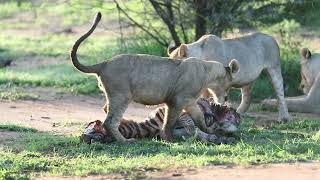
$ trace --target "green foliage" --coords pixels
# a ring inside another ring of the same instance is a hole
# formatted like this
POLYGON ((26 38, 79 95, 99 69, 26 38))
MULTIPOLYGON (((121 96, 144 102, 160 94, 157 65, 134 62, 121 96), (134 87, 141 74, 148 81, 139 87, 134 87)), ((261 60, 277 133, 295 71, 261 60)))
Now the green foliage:
POLYGON ((301 45, 299 41, 297 41, 296 34, 297 32, 300 28, 300 24, 294 20, 293 19, 289 20, 285 19, 284 20, 280 22, 275 24, 269 28, 269 31, 274 34, 280 34, 280 39, 282 46, 291 49, 295 49, 299 47, 301 45))
POLYGON ((138 172, 145 173, 144 169, 166 169, 174 167, 198 167, 210 165, 240 164, 256 164, 303 161, 312 160, 320 160, 320 147, 318 139, 320 123, 319 119, 297 119, 293 122, 288 124, 275 124, 270 127, 256 127, 254 119, 249 118, 245 118, 241 127, 241 131, 237 135, 239 139, 237 143, 229 145, 210 145, 199 142, 182 142, 168 143, 163 141, 153 140, 141 140, 134 144, 125 145, 116 143, 110 144, 98 144, 88 145, 80 143, 78 137, 53 135, 48 133, 42 133, 26 132, 22 134, 19 146, 10 145, 0 150, 0 178, 4 178, 9 176, 24 177, 32 177, 39 174, 52 176, 63 175, 88 175, 116 173, 129 173, 133 171, 138 172))

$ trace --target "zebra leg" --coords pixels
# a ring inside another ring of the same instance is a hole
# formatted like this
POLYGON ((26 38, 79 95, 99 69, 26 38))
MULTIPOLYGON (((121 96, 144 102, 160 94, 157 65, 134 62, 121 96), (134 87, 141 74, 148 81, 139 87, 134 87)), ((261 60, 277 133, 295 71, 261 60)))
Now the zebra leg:
POLYGON ((197 127, 195 125, 190 115, 186 114, 185 114, 180 117, 180 118, 177 123, 176 127, 173 131, 173 134, 174 138, 181 139, 185 140, 189 138, 193 138, 202 142, 207 143, 222 144, 229 143, 233 143, 236 139, 232 137, 228 137, 220 136, 222 137, 217 136, 214 134, 209 134, 202 131, 197 127))

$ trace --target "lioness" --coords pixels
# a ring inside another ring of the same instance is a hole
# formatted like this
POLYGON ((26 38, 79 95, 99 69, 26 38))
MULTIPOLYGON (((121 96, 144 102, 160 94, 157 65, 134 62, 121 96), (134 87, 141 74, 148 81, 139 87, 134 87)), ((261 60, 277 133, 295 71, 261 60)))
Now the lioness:
POLYGON ((100 11, 96 16, 93 24, 89 31, 82 36, 75 42, 71 51, 71 60, 74 65, 80 72, 96 74, 101 90, 105 93, 107 101, 104 110, 108 112, 107 117, 104 123, 104 127, 117 142, 130 142, 133 140, 124 138, 118 130, 119 122, 129 103, 133 101, 147 105, 154 105, 166 103, 168 107, 168 113, 165 119, 162 130, 162 137, 167 140, 172 140, 172 130, 182 110, 185 109, 192 117, 200 128, 205 128, 205 122, 203 114, 196 104, 196 100, 205 88, 212 88, 214 90, 225 83, 229 83, 239 70, 239 65, 236 60, 232 60, 229 67, 224 67, 223 63, 215 62, 202 61, 195 58, 189 58, 184 61, 173 61, 169 59, 150 55, 120 55, 116 56, 110 60, 95 65, 87 66, 80 63, 77 58, 77 50, 81 43, 93 32, 101 18, 100 11), (191 86, 189 81, 193 81, 191 86))
MULTIPOLYGON (((300 53, 301 57, 300 61, 301 65, 301 80, 300 87, 307 96, 291 97, 285 99, 287 103, 289 111, 297 112, 301 112, 320 113, 320 54, 316 53, 312 54, 307 48, 303 48, 300 53)), ((269 99, 262 102, 269 105, 276 106, 276 101, 273 99, 269 99)))
POLYGON ((260 33, 256 33, 254 34, 232 39, 221 39, 214 35, 204 35, 196 42, 188 44, 183 44, 173 51, 169 49, 168 52, 170 58, 179 58, 196 57, 200 59, 209 60, 213 59, 222 63, 225 65, 229 63, 232 58, 238 59, 241 69, 236 77, 229 83, 225 83, 215 90, 215 94, 221 101, 231 87, 236 87, 241 88, 242 96, 242 100, 240 105, 237 109, 237 113, 244 114, 249 107, 251 99, 251 87, 253 83, 265 68, 270 76, 279 101, 279 119, 285 121, 291 120, 284 97, 283 84, 283 79, 281 73, 279 48, 277 43, 271 36, 260 33))

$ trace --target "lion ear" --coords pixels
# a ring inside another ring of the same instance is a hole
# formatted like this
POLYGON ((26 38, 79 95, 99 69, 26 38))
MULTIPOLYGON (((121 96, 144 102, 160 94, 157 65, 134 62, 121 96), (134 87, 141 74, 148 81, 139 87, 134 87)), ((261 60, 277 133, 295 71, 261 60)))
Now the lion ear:
POLYGON ((232 59, 229 64, 229 67, 233 78, 240 70, 240 64, 239 63, 236 59, 232 59))
POLYGON ((181 44, 179 48, 179 50, 178 54, 180 58, 185 57, 187 57, 187 54, 188 48, 186 44, 181 44))
POLYGON ((311 53, 308 48, 303 48, 300 53, 302 58, 307 59, 309 59, 311 57, 311 53))

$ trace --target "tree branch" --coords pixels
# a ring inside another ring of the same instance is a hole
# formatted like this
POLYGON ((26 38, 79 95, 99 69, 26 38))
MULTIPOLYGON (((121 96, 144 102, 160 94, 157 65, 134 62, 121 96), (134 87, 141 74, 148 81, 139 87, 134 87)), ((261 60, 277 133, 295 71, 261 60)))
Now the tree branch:
POLYGON ((173 13, 172 6, 171 7, 172 1, 170 0, 166 0, 166 5, 167 13, 163 10, 158 2, 158 1, 153 0, 149 0, 152 5, 157 13, 161 18, 167 26, 170 33, 172 37, 174 42, 175 42, 175 45, 179 46, 181 43, 180 39, 175 29, 175 25, 173 21, 174 17, 173 13))
POLYGON ((136 21, 126 13, 126 11, 122 9, 117 1, 118 0, 113 0, 117 7, 119 11, 120 11, 135 25, 145 32, 150 36, 158 43, 163 46, 168 46, 169 44, 165 41, 162 40, 158 37, 145 28, 145 27, 136 21))

